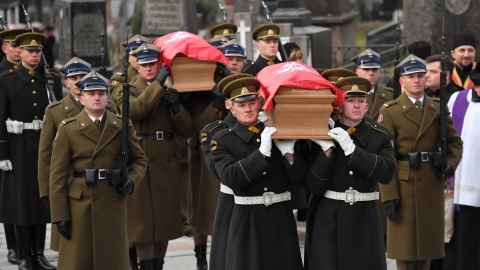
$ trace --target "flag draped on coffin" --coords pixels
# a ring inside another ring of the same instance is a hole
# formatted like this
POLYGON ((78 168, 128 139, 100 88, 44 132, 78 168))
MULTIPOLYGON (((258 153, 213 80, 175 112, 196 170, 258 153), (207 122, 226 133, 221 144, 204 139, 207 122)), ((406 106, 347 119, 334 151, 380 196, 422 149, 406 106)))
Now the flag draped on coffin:
POLYGON ((180 54, 180 55, 199 60, 211 61, 215 62, 228 63, 228 60, 221 51, 211 45, 206 41, 197 35, 189 32, 182 31, 178 31, 163 36, 156 39, 152 44, 160 47, 163 60, 166 65, 170 67, 173 58, 180 54))
POLYGON ((345 96, 345 92, 337 88, 333 84, 323 77, 311 66, 297 62, 286 62, 268 66, 264 68, 258 73, 256 77, 260 82, 261 86, 258 93, 265 99, 265 103, 263 107, 264 111, 269 111, 274 107, 273 100, 276 93, 281 86, 308 89, 322 89, 329 88, 337 97, 331 106, 336 107, 344 101, 345 96))

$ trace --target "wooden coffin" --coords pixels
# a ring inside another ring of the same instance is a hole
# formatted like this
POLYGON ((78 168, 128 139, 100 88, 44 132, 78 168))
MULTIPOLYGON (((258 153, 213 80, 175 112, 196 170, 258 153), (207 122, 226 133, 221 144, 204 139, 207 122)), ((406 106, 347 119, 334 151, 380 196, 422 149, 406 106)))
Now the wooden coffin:
POLYGON ((216 69, 216 63, 213 61, 207 61, 199 60, 183 56, 177 56, 172 60, 170 68, 172 75, 172 87, 176 89, 180 92, 209 91, 212 89, 215 84, 214 79, 214 73, 216 69))
POLYGON ((329 130, 328 125, 328 119, 333 111, 332 103, 335 99, 336 95, 332 94, 330 89, 321 89, 317 90, 293 88, 289 87, 281 87, 276 94, 274 98, 276 105, 271 111, 267 113, 269 120, 265 125, 276 126, 277 132, 273 134, 272 138, 279 139, 332 139, 327 134, 329 130))

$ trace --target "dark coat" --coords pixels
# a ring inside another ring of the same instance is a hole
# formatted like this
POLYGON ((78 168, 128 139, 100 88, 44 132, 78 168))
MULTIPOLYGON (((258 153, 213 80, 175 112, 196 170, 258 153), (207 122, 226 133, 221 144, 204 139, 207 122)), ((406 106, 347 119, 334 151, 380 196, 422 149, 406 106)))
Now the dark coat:
MULTIPOLYGON (((377 183, 388 183, 395 172, 396 166, 392 142, 393 138, 393 133, 369 118, 364 118, 351 137, 356 146, 354 152, 347 158, 337 142, 331 158, 326 158, 322 150, 311 166, 306 182, 307 189, 313 194, 308 210, 307 221, 307 233, 305 253, 305 269, 334 269, 341 270, 386 269, 385 248, 381 223, 375 201, 358 202, 350 204, 344 201, 330 199, 323 196, 326 190, 341 192, 352 189, 362 193, 376 192, 377 183)), ((335 126, 347 129, 344 125, 337 121, 335 126)), ((316 144, 312 147, 319 148, 316 144)))
MULTIPOLYGON (((303 269, 300 252, 295 222, 290 201, 273 204, 267 207, 263 204, 255 205, 241 205, 235 204, 233 209, 227 245, 225 269, 233 270, 242 269, 258 270, 283 269, 303 269)), ((261 132, 263 128, 263 123, 257 124, 258 134, 248 130, 248 126, 237 122, 234 128, 225 129, 214 136, 211 142, 212 158, 218 175, 223 183, 232 189, 235 195, 244 197, 255 196, 262 196, 264 192, 273 192, 277 194, 288 191, 288 183, 301 183, 306 172, 306 166, 300 155, 295 153, 295 161, 292 166, 285 160, 276 146, 272 147, 271 157, 264 157, 258 149, 261 142, 261 132)))
MULTIPOLYGON (((390 183, 379 185, 383 202, 396 199, 400 199, 400 206, 396 219, 387 221, 387 257, 395 259, 412 261, 415 260, 426 260, 444 257, 444 182, 438 178, 436 168, 428 162, 422 162, 420 169, 410 169, 408 160, 397 160, 398 164, 397 172, 390 183)), ((405 155, 409 152, 431 152, 438 151, 438 145, 440 138, 439 126, 440 102, 424 95, 423 110, 423 115, 403 92, 396 100, 386 103, 380 113, 381 124, 391 130, 395 134, 394 147, 397 155, 405 155)), ((462 149, 462 142, 456 130, 450 117, 447 117, 447 139, 448 145, 446 162, 455 170, 461 159, 462 149)))
POLYGON ((384 86, 380 84, 376 84, 374 93, 369 93, 367 96, 368 110, 364 117, 367 117, 376 120, 378 117, 380 110, 384 103, 393 100, 393 89, 389 87, 384 86))
MULTIPOLYGON (((149 140, 141 139, 140 144, 149 161, 149 167, 147 173, 141 183, 135 189, 135 193, 128 197, 128 219, 129 241, 148 243, 171 240, 183 236, 183 224, 181 208, 181 193, 182 181, 176 181, 181 177, 180 162, 176 154, 177 145, 174 139, 156 140, 149 140)), ((150 134, 160 131, 177 134, 187 138, 193 134, 193 124, 190 116, 184 107, 180 105, 180 111, 173 116, 167 101, 162 98, 168 92, 155 81, 149 85, 141 76, 137 76, 131 81, 130 92, 130 109, 129 114, 137 134, 150 134)), ((122 87, 116 87, 111 97, 120 97, 123 91, 122 87)), ((118 108, 122 109, 122 100, 113 98, 118 108)))
MULTIPOLYGON (((30 75, 24 65, 19 65, 18 69, 5 74, 0 80, 0 124, 0 160, 8 160, 12 162, 13 170, 5 172, 0 190, 0 221, 6 223, 12 223, 25 226, 46 223, 50 222, 50 216, 44 205, 40 200, 37 173, 38 155, 40 134, 40 130, 24 130, 22 134, 18 135, 7 133, 5 122, 8 118, 30 124, 35 119, 42 120, 45 109, 49 103, 42 67, 37 67, 34 75, 30 75)), ((62 88, 59 75, 55 73, 55 94, 61 98, 62 88)))
MULTIPOLYGON (((225 270, 225 261, 228 239, 231 217, 233 211, 234 201, 233 195, 220 192, 219 191, 213 226, 212 238, 210 252, 210 261, 209 266, 210 270, 225 270)), ((236 124, 236 119, 230 112, 225 119, 225 121, 219 120, 213 122, 205 126, 200 133, 200 140, 201 144, 200 146, 203 154, 204 160, 210 171, 218 180, 218 177, 215 172, 215 165, 211 159, 212 155, 210 149, 211 138, 217 133, 226 128, 232 127, 236 124)))
MULTIPOLYGON (((451 82, 446 86, 446 95, 447 101, 449 100, 453 93, 463 90, 463 88, 453 83, 453 81, 449 81, 451 82)), ((429 88, 425 90, 425 95, 426 95, 430 97, 435 97, 440 98, 440 93, 439 89, 433 90, 429 88)))
MULTIPOLYGON (((107 111, 102 122, 104 123, 103 132, 94 124, 84 110, 75 117, 64 120, 58 128, 58 132, 53 147, 51 169, 51 177, 50 194, 52 218, 53 222, 68 220, 72 221, 72 236, 70 240, 60 236, 58 268, 76 270, 90 269, 95 270, 110 269, 129 270, 128 259, 127 214, 127 199, 119 194, 116 186, 110 184, 104 180, 99 180, 96 186, 87 186, 84 178, 73 177, 72 171, 84 171, 84 169, 121 169, 121 150, 122 118, 107 111)), ((134 194, 147 169, 147 160, 135 136, 135 131, 130 126, 128 145, 129 149, 128 178, 134 182, 134 194)))
MULTIPOLYGON (((268 60, 259 55, 255 62, 250 63, 250 64, 245 66, 242 71, 244 73, 251 74, 249 75, 256 76, 264 67, 268 66, 267 62, 268 60)), ((281 63, 280 58, 279 60, 276 56, 274 60, 275 64, 281 63)))
POLYGON ((6 57, 4 57, 2 61, 0 63, 0 73, 7 71, 16 69, 16 66, 19 66, 13 63, 9 61, 8 61, 6 57))

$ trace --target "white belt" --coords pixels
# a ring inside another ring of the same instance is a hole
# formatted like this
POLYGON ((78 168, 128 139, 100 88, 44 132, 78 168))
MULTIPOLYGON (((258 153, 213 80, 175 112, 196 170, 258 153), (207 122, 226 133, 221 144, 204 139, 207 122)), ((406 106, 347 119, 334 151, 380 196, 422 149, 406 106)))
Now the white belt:
POLYGON ((39 130, 41 129, 43 125, 43 121, 39 120, 33 120, 32 123, 23 123, 23 129, 26 130, 39 130))
POLYGON ((355 190, 347 190, 344 192, 337 192, 328 190, 324 193, 324 197, 331 199, 344 201, 347 203, 353 204, 359 201, 371 201, 378 200, 379 198, 379 192, 363 193, 361 193, 355 190))
POLYGON ((235 194, 233 192, 233 190, 226 186, 222 184, 220 184, 220 192, 231 195, 235 194))
POLYGON ((280 202, 287 201, 291 200, 291 194, 288 190, 287 192, 276 194, 272 192, 265 192, 262 196, 246 197, 234 196, 234 200, 235 204, 246 205, 250 205, 263 204, 266 206, 272 205, 272 204, 280 202))

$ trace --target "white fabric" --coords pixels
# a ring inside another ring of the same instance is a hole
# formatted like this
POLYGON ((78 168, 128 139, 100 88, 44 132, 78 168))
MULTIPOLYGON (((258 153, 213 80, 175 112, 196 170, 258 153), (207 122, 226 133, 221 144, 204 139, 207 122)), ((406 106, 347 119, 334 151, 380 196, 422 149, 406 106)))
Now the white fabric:
POLYGON ((261 143, 259 149, 260 152, 265 156, 270 157, 271 155, 272 141, 271 136, 276 132, 276 128, 274 127, 265 127, 262 133, 261 134, 261 143))
POLYGON ((346 156, 352 154, 355 148, 355 145, 350 137, 349 133, 343 129, 339 127, 338 127, 331 129, 327 134, 332 138, 339 143, 340 147, 343 149, 346 156))
POLYGON ((261 196, 243 197, 234 195, 234 200, 235 204, 246 205, 252 205, 263 204, 266 206, 268 206, 275 203, 292 200, 291 199, 291 194, 288 190, 287 192, 276 194, 272 192, 266 192, 261 196))
POLYGON ((13 169, 12 164, 10 160, 4 160, 0 161, 0 170, 4 171, 8 171, 13 169))
MULTIPOLYGON (((463 129, 461 133, 461 138, 463 141, 463 148, 462 159, 455 172, 454 203, 458 204, 476 207, 480 207, 480 178, 476 169, 479 165, 480 141, 480 129, 478 125, 480 122, 480 102, 471 102, 472 95, 471 92, 467 94, 467 99, 470 103, 464 118, 463 129)), ((448 103, 449 110, 453 113, 453 106, 458 95, 458 92, 452 95, 448 103)))
POLYGON ((319 145, 325 153, 328 149, 335 148, 335 145, 333 141, 334 140, 330 140, 312 139, 312 141, 319 145))
POLYGON ((294 149, 295 141, 297 140, 281 140, 275 139, 274 142, 277 147, 280 151, 282 155, 285 155, 287 153, 294 154, 294 149))

